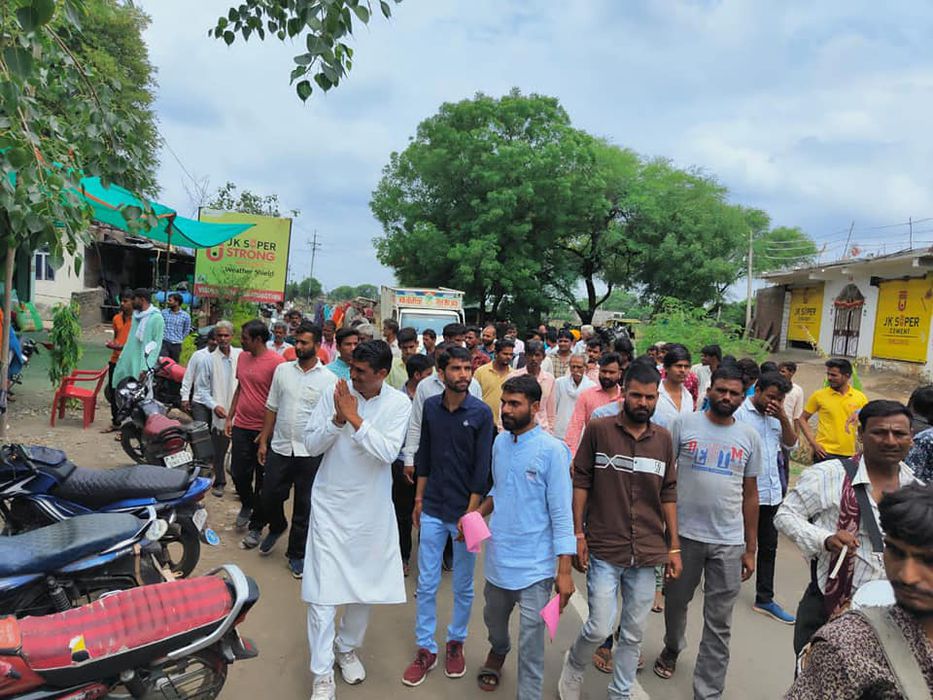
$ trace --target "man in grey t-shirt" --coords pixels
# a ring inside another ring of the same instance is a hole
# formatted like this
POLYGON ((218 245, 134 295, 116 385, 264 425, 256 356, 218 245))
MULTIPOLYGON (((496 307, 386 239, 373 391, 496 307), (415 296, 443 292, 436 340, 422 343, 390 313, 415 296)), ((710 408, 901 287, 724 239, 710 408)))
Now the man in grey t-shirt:
POLYGON ((742 583, 753 574, 756 562, 758 505, 757 476, 760 470, 763 449, 758 435, 752 427, 734 420, 733 415, 745 398, 741 372, 733 366, 722 366, 713 373, 708 391, 709 407, 705 412, 682 416, 669 427, 678 464, 677 509, 683 571, 679 578, 668 582, 666 590, 664 648, 655 662, 654 671, 661 678, 668 679, 674 674, 678 655, 686 646, 685 634, 687 609, 701 577, 705 577, 704 596, 704 629, 695 666, 693 687, 695 699, 719 698, 722 694, 728 665, 731 616, 742 583))

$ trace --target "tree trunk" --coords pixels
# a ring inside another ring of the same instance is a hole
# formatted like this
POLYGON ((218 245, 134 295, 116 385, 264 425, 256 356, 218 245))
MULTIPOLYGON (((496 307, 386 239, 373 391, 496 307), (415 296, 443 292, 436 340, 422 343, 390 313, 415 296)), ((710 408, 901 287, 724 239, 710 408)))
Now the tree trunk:
MULTIPOLYGON (((0 347, 0 386, 5 392, 9 392, 9 363, 12 310, 13 274, 16 252, 16 247, 10 246, 7 249, 5 269, 2 336, 2 347, 0 347)), ((9 397, 7 393, 7 414, 0 414, 0 438, 5 437, 8 414, 10 409, 9 397)))
POLYGON ((595 284, 592 276, 586 276, 584 279, 587 295, 586 302, 586 309, 578 309, 578 314, 581 319, 581 325, 591 324, 597 305, 595 284))

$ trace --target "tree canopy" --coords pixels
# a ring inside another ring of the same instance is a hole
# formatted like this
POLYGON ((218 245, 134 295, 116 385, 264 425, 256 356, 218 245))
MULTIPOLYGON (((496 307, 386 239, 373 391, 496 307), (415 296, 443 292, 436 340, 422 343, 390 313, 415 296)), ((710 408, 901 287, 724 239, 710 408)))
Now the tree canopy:
MULTIPOLYGON (((262 216, 281 217, 278 194, 260 195, 246 189, 239 191, 235 184, 229 181, 218 189, 208 203, 207 207, 225 211, 232 211, 262 216)), ((298 210, 292 210, 293 217, 298 214, 298 210)))
POLYGON ((362 284, 357 286, 347 285, 343 285, 333 288, 327 295, 332 301, 345 301, 360 296, 372 299, 379 299, 379 290, 375 285, 369 284, 362 284))
POLYGON ((299 299, 312 299, 320 296, 322 289, 322 284, 315 278, 311 277, 307 277, 300 281, 287 282, 285 293, 286 299, 292 300, 299 299))

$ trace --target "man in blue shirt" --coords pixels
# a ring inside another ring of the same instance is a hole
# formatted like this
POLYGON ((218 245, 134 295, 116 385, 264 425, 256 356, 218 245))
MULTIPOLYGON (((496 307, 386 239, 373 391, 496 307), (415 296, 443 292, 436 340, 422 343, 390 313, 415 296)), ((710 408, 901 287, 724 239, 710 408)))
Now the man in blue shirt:
POLYGON ((170 293, 167 298, 167 308, 161 310, 164 321, 164 333, 161 350, 162 356, 169 357, 175 361, 179 361, 183 340, 191 332, 191 317, 187 311, 182 310, 183 297, 177 293, 170 293))
MULTIPOLYGON (((410 687, 420 685, 437 662, 436 625, 436 594, 440 583, 442 558, 448 536, 457 536, 459 519, 466 513, 477 509, 489 486, 492 442, 495 431, 492 413, 487 404, 468 393, 473 371, 471 353, 462 347, 452 345, 439 354, 437 364, 445 387, 442 394, 430 397, 424 402, 419 445, 415 458, 417 482, 413 520, 420 531, 416 619, 416 640, 418 647, 415 659, 404 671, 402 682, 410 687)), ((453 614, 447 633, 445 672, 448 677, 458 678, 466 674, 463 650, 474 595, 473 584, 475 557, 461 540, 453 544, 453 614)))
POLYGON ((570 452, 566 445, 543 430, 535 420, 542 394, 540 386, 532 376, 524 375, 508 379, 503 385, 500 416, 504 431, 496 438, 493 448, 493 488, 478 510, 484 517, 492 514, 490 525, 492 536, 486 547, 485 565, 484 616, 491 648, 477 677, 481 689, 491 691, 497 688, 502 665, 510 648, 509 621, 513 608, 518 605, 520 612, 517 697, 521 700, 536 700, 542 697, 544 662, 545 625, 540 613, 555 590, 559 594, 561 612, 574 591, 571 570, 572 557, 576 552, 571 503, 570 452))
POLYGON ((797 439, 793 423, 784 411, 783 402, 791 388, 790 381, 777 372, 766 372, 760 376, 755 386, 753 395, 746 398, 735 414, 736 420, 752 426, 762 439, 763 449, 761 469, 757 482, 759 496, 758 547, 756 570, 756 599, 753 610, 785 624, 792 625, 795 621, 794 616, 785 611, 774 599, 774 576, 778 534, 774 524, 774 518, 783 499, 783 492, 779 469, 782 447, 790 451, 796 445, 797 439))

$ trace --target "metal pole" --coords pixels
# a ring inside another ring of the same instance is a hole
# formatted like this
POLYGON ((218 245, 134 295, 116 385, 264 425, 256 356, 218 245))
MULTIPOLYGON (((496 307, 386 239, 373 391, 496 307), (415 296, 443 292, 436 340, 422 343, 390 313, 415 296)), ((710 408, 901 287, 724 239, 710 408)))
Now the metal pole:
MULTIPOLYGON (((310 244, 311 250, 311 259, 309 276, 312 280, 315 261, 316 251, 320 246, 318 242, 318 238, 316 228, 313 232, 313 237, 310 244)), ((310 309, 312 300, 310 284, 309 283, 308 298, 308 304, 310 309)))
POLYGON ((747 292, 746 313, 745 334, 748 335, 750 331, 752 319, 752 293, 753 271, 753 232, 750 227, 749 232, 747 262, 747 292))
POLYGON ((912 217, 909 217, 908 223, 909 225, 909 248, 913 250, 913 240, 912 221, 912 217))
POLYGON ((168 236, 166 261, 165 270, 165 279, 163 287, 163 297, 164 295, 163 303, 167 303, 167 293, 169 284, 171 245, 173 226, 173 222, 174 216, 168 220, 167 235, 168 236))

